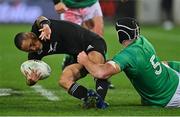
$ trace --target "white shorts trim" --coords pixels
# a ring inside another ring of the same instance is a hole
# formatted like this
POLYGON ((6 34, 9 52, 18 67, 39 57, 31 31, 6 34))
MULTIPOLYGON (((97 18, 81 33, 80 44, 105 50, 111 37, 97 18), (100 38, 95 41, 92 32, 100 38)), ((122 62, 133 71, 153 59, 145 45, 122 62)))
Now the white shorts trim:
POLYGON ((73 9, 70 8, 66 11, 60 15, 61 20, 65 20, 68 21, 81 25, 83 22, 93 18, 94 17, 99 16, 103 16, 102 11, 98 0, 96 3, 91 6, 85 8, 81 8, 73 9))
POLYGON ((180 73, 176 72, 179 77, 179 83, 175 93, 169 102, 166 106, 167 107, 180 107, 180 73))

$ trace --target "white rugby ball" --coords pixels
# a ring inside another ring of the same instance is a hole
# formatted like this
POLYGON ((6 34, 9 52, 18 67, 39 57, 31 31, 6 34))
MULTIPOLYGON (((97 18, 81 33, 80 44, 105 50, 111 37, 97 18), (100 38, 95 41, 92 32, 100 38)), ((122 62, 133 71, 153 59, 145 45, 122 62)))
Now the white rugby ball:
POLYGON ((40 80, 45 79, 49 77, 51 73, 51 69, 49 65, 43 61, 39 60, 28 60, 22 63, 20 69, 24 76, 26 76, 25 71, 26 71, 30 74, 32 70, 37 70, 38 73, 41 73, 41 78, 39 79, 42 79, 40 80))

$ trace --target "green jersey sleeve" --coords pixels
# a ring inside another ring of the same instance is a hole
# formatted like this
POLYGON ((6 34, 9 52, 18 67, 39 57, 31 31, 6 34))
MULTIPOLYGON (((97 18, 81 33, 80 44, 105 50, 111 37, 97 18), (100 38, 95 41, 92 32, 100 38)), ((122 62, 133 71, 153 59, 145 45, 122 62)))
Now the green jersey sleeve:
POLYGON ((128 67, 129 66, 129 62, 130 60, 128 55, 125 51, 121 51, 123 52, 119 52, 117 55, 116 54, 112 60, 118 64, 121 70, 122 71, 128 67))

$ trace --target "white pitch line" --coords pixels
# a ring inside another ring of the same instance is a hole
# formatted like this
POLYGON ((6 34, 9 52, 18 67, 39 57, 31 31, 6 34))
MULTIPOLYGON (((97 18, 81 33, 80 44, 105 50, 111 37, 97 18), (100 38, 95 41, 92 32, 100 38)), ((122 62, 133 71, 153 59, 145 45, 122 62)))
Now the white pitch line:
POLYGON ((54 101, 58 101, 59 99, 57 96, 50 91, 49 91, 41 86, 42 85, 37 84, 31 87, 35 90, 35 91, 39 93, 43 96, 47 98, 49 100, 54 101))
POLYGON ((3 88, 5 89, 0 89, 0 96, 7 96, 11 95, 12 89, 8 88, 3 88))

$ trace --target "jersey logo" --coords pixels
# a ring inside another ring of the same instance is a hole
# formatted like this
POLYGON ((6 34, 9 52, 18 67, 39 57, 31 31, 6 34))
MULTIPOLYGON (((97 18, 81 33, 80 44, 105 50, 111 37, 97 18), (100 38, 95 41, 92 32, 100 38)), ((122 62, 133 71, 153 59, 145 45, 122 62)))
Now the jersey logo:
POLYGON ((98 90, 102 90, 104 89, 100 86, 96 89, 98 90))
POLYGON ((53 52, 57 51, 56 50, 57 44, 57 42, 53 43, 50 43, 50 50, 49 48, 48 53, 53 52))
POLYGON ((42 49, 37 52, 39 55, 40 55, 43 51, 42 49))
POLYGON ((156 75, 160 75, 162 71, 162 69, 160 63, 161 62, 155 62, 155 58, 156 58, 154 54, 150 59, 151 64, 153 67, 155 71, 155 72, 156 75))
POLYGON ((88 50, 95 48, 91 45, 88 45, 87 49, 85 50, 88 51, 90 51, 88 50))

